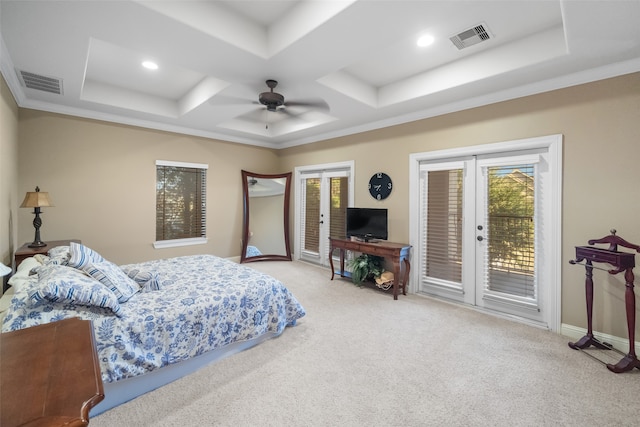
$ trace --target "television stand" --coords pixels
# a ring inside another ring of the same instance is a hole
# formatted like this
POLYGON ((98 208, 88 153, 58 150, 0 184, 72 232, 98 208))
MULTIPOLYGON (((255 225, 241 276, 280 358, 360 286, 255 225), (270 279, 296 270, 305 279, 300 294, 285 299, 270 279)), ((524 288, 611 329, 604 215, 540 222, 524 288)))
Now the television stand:
POLYGON ((407 244, 396 243, 379 240, 375 242, 371 241, 360 241, 342 238, 330 238, 330 243, 329 260, 332 272, 331 279, 332 281, 336 272, 335 271, 333 261, 333 253, 335 249, 339 249, 340 253, 340 276, 345 278, 344 270, 344 265, 345 251, 348 250, 388 258, 392 261, 393 265, 394 280, 393 285, 393 294, 394 300, 398 299, 399 288, 402 288, 403 295, 406 295, 406 290, 410 269, 410 264, 409 259, 411 246, 407 244))
POLYGON ((373 238, 374 237, 355 237, 356 241, 361 242, 370 243, 374 243, 378 242, 378 240, 373 238))

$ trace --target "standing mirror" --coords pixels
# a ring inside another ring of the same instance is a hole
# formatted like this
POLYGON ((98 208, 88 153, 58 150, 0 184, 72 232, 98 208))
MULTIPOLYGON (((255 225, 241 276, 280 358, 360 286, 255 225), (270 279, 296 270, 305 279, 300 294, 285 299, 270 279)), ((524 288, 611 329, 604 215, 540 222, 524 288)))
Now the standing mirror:
POLYGON ((242 242, 241 263, 268 260, 292 260, 289 238, 289 200, 291 172, 282 174, 260 174, 242 170, 242 178, 244 202, 243 217, 243 235, 242 242))

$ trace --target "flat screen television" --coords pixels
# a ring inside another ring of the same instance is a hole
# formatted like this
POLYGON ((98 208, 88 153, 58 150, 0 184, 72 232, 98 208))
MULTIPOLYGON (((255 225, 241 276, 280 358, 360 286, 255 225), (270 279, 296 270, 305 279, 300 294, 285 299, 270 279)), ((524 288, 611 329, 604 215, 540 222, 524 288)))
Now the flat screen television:
POLYGON ((388 220, 387 209, 379 208, 347 208, 346 221, 346 229, 347 237, 356 237, 368 241, 374 239, 379 239, 386 240, 388 237, 388 220))

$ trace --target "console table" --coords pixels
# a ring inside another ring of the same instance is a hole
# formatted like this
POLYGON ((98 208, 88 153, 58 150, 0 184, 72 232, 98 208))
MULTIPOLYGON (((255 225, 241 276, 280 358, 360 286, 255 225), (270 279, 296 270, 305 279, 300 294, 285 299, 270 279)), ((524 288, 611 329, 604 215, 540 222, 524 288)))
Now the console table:
POLYGON ((104 399, 104 392, 91 322, 77 318, 71 318, 59 321, 0 334, 0 388, 2 395, 0 402, 0 426, 88 426, 90 409, 104 399))
POLYGON ((393 294, 394 300, 398 300, 398 293, 400 288, 402 288, 403 295, 406 295, 406 290, 410 269, 410 263, 409 259, 411 246, 407 244, 396 243, 384 241, 367 242, 347 239, 345 238, 330 238, 330 243, 329 260, 332 272, 331 280, 333 280, 335 273, 333 261, 333 253, 335 249, 339 249, 340 253, 340 276, 345 278, 344 271, 344 265, 345 251, 348 250, 388 258, 392 261, 393 265, 394 280, 393 285, 393 294))
POLYGON ((579 264, 583 260, 586 272, 585 285, 587 321, 587 334, 575 343, 569 342, 569 347, 579 350, 593 346, 600 349, 615 350, 614 348, 600 341, 594 337, 592 329, 593 289, 593 268, 602 269, 613 275, 624 272, 625 282, 625 303, 629 343, 629 352, 616 364, 605 364, 610 371, 617 373, 628 371, 634 368, 640 369, 640 362, 637 358, 635 351, 635 302, 633 269, 635 265, 635 253, 617 251, 619 245, 640 252, 640 246, 632 244, 615 235, 616 230, 611 230, 612 234, 601 239, 593 239, 588 241, 589 245, 608 243, 610 248, 606 249, 590 246, 576 246, 576 259, 568 262, 572 264, 579 264), (592 262, 611 264, 614 269, 607 269, 593 266, 592 262))

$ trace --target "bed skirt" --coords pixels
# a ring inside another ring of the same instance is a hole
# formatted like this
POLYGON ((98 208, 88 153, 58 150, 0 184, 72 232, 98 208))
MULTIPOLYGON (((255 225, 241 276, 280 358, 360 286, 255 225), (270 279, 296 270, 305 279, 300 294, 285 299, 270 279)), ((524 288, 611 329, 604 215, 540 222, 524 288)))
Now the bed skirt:
POLYGON ((90 411, 90 417, 94 417, 106 411, 162 386, 195 372, 205 366, 250 348, 281 334, 267 333, 251 340, 232 343, 222 348, 210 351, 199 356, 170 365, 143 375, 103 384, 105 398, 90 411))

